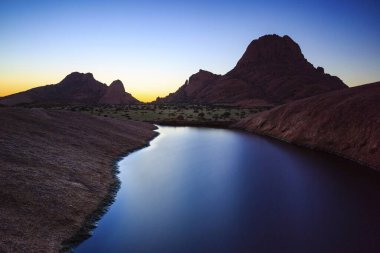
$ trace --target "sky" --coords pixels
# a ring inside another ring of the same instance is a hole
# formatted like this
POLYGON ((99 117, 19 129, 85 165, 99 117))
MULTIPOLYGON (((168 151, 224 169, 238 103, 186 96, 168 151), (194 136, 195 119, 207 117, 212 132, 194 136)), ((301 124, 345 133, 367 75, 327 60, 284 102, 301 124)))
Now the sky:
POLYGON ((123 1, 109 0, 105 1, 57 0, 42 1, 36 0, 0 0, 0 97, 43 85, 57 83, 71 72, 91 72, 97 80, 109 85, 113 80, 120 79, 128 92, 143 101, 152 101, 158 96, 162 97, 178 89, 189 77, 201 68, 217 74, 224 74, 233 68, 251 41, 266 34, 288 35, 299 44, 306 58, 315 66, 322 66, 330 74, 339 76, 349 87, 380 80, 380 0, 344 1, 330 0, 301 1, 297 0, 281 1, 266 0, 234 1, 213 0, 173 1, 153 1, 147 0, 123 1))

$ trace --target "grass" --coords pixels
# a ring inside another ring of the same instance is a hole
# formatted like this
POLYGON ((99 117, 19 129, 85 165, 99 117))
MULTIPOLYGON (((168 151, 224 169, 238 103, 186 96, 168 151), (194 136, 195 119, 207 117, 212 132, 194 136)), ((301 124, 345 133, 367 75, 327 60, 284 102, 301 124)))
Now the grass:
POLYGON ((186 104, 176 105, 152 104, 148 104, 144 105, 96 105, 92 106, 84 105, 76 105, 54 106, 50 107, 51 109, 76 111, 99 116, 117 118, 124 118, 139 121, 158 123, 173 123, 177 122, 186 123, 227 123, 236 122, 246 117, 250 114, 260 112, 268 109, 271 107, 265 107, 241 108, 228 106, 208 105, 190 105, 186 104))

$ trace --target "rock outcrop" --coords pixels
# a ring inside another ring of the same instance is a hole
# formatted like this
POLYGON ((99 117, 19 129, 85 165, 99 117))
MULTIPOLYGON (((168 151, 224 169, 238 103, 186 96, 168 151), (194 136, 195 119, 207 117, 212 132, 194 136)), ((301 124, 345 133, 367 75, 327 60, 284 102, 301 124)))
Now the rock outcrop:
POLYGON ((123 84, 120 80, 116 80, 111 83, 106 92, 99 101, 99 103, 104 104, 138 104, 139 102, 138 100, 134 98, 131 94, 126 92, 123 84))
POLYGON ((101 103, 116 104, 132 104, 139 103, 138 99, 133 98, 130 94, 125 92, 123 84, 119 80, 112 83, 114 85, 109 86, 96 80, 91 73, 82 73, 74 72, 66 76, 60 83, 35 88, 5 97, 0 100, 0 104, 11 106, 19 104, 40 103, 86 104, 97 104, 101 103))
POLYGON ((279 104, 335 90, 348 88, 339 78, 324 73, 324 69, 320 67, 316 68, 305 59, 298 44, 293 41, 289 36, 267 35, 251 42, 246 51, 235 67, 231 71, 224 75, 216 75, 206 71, 201 70, 196 74, 190 77, 188 81, 174 93, 169 94, 166 98, 158 98, 156 102, 173 103, 215 103, 239 105, 256 105, 279 104))
POLYGON ((208 98, 207 90, 210 90, 214 84, 221 76, 212 73, 201 69, 199 72, 193 75, 186 81, 184 85, 179 88, 175 93, 172 93, 168 96, 164 98, 157 98, 157 102, 174 103, 187 103, 200 102, 200 100, 208 98))
POLYGON ((82 238, 78 235, 85 236, 90 227, 82 227, 99 215, 99 207, 112 199, 110 192, 117 184, 114 168, 117 157, 144 146, 156 135, 154 126, 147 123, 104 117, 98 117, 85 114, 54 110, 14 108, 0 108, 0 196, 1 200, 0 211, 0 252, 17 252, 42 253, 61 252, 62 247, 68 246, 74 241, 82 238))
POLYGON ((380 171, 380 82, 357 87, 336 91, 292 102, 261 113, 255 114, 243 120, 234 126, 238 128, 257 133, 270 136, 303 146, 336 154, 359 162, 376 169, 380 171))

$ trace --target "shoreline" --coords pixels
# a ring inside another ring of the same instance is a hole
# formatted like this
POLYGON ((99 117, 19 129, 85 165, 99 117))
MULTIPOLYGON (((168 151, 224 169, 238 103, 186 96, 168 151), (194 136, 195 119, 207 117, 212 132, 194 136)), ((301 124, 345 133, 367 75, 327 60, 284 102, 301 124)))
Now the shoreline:
POLYGON ((218 129, 235 130, 250 134, 255 134, 261 136, 267 137, 296 146, 319 152, 330 154, 359 164, 377 172, 380 172, 380 168, 378 168, 362 160, 353 158, 345 155, 337 151, 311 146, 313 145, 308 145, 304 143, 300 143, 283 138, 256 130, 251 130, 247 129, 237 126, 238 122, 201 122, 193 121, 195 122, 181 121, 165 121, 161 122, 148 122, 155 124, 164 126, 183 127, 192 127, 211 128, 218 129))
POLYGON ((356 162, 376 170, 380 172, 380 131, 378 131, 380 115, 380 101, 379 97, 380 87, 380 83, 378 82, 338 91, 332 92, 295 101, 279 106, 267 111, 251 115, 237 123, 233 127, 280 139, 291 143, 311 149, 324 151, 356 162))
POLYGON ((231 129, 231 127, 234 123, 238 123, 236 122, 229 121, 221 122, 213 122, 193 121, 147 121, 148 123, 152 123, 152 124, 165 126, 182 127, 197 127, 212 128, 227 129, 231 129))
POLYGON ((315 147, 308 145, 295 142, 269 134, 253 131, 251 131, 244 129, 232 127, 228 129, 240 131, 249 134, 254 134, 260 136, 269 138, 280 142, 289 144, 300 148, 331 155, 350 161, 365 167, 370 170, 375 172, 376 173, 380 173, 380 169, 378 169, 374 166, 372 166, 364 161, 362 161, 358 159, 354 159, 343 154, 338 152, 321 148, 315 147))
POLYGON ((225 124, 219 124, 219 122, 215 122, 215 124, 206 124, 195 122, 190 124, 186 124, 186 122, 181 122, 172 121, 168 122, 151 122, 162 126, 185 127, 196 127, 213 128, 220 129, 235 130, 244 132, 250 134, 254 134, 266 137, 290 144, 299 147, 304 148, 315 151, 329 154, 357 163, 377 172, 380 172, 380 168, 378 168, 362 160, 353 158, 345 155, 337 151, 316 147, 311 146, 313 145, 308 145, 304 143, 300 143, 266 133, 254 130, 250 130, 243 128, 235 126, 236 122, 225 122, 225 124))
POLYGON ((194 127, 209 128, 218 129, 235 130, 250 134, 255 134, 261 136, 267 137, 273 139, 293 145, 299 147, 304 148, 315 151, 329 154, 351 161, 375 171, 380 173, 380 169, 362 160, 353 158, 345 155, 337 151, 316 147, 302 143, 300 143, 283 138, 273 135, 255 130, 251 130, 236 126, 237 122, 211 122, 207 123, 194 121, 195 122, 191 122, 181 121, 180 122, 174 121, 164 121, 162 122, 148 122, 155 124, 164 126, 183 127, 194 127))
POLYGON ((0 165, 2 169, 0 175, 0 196, 3 202, 0 212, 0 252, 28 252, 32 253, 69 252, 77 244, 88 237, 91 230, 113 202, 120 183, 117 176, 118 169, 117 162, 126 155, 146 146, 159 134, 154 130, 158 127, 148 123, 92 116, 79 113, 40 109, 0 108, 0 165))
MULTIPOLYGON (((114 202, 121 185, 118 175, 120 173, 118 163, 127 156, 133 153, 150 146, 150 142, 156 138, 159 134, 158 132, 146 145, 139 147, 124 154, 115 159, 113 173, 114 173, 115 181, 106 197, 102 203, 100 203, 99 208, 92 214, 78 233, 68 240, 63 243, 64 246, 60 252, 65 253, 71 252, 76 247, 91 236, 90 234, 92 230, 96 229, 96 224, 109 209, 114 202)), ((369 165, 362 161, 353 159, 340 153, 322 149, 290 141, 286 139, 263 133, 233 127, 231 123, 225 125, 221 124, 200 124, 196 121, 195 124, 187 124, 184 122, 177 124, 177 122, 151 122, 158 125, 176 127, 195 127, 221 129, 240 131, 249 134, 253 134, 269 138, 305 149, 332 155, 358 164, 364 166, 373 172, 377 173, 379 172, 376 168, 369 165)))
MULTIPOLYGON (((62 247, 59 252, 62 253, 68 253, 73 252, 75 248, 79 246, 83 242, 91 237, 91 233, 97 226, 97 224, 100 220, 108 211, 114 202, 118 192, 121 186, 121 182, 118 174, 120 173, 119 162, 126 157, 131 154, 138 151, 150 146, 151 141, 152 141, 159 136, 159 132, 153 131, 155 133, 149 141, 144 145, 123 153, 114 159, 112 173, 114 182, 110 185, 109 190, 104 199, 100 202, 98 207, 93 213, 88 215, 82 226, 73 236, 66 240, 61 243, 62 247)), ((159 128, 155 125, 156 130, 159 128)))
MULTIPOLYGON (((151 141, 158 137, 160 133, 156 132, 156 134, 147 144, 130 151, 119 156, 115 159, 113 168, 114 178, 115 181, 104 200, 99 205, 98 209, 91 215, 86 220, 82 228, 71 238, 62 243, 63 247, 62 248, 61 253, 69 253, 87 239, 91 237, 91 233, 96 227, 97 222, 106 214, 114 202, 118 192, 121 186, 121 182, 118 176, 120 172, 118 163, 127 156, 138 151, 150 146, 151 141)), ((273 139, 278 141, 287 143, 304 149, 304 148, 318 152, 329 154, 364 166, 373 172, 378 173, 379 171, 375 168, 370 166, 359 160, 355 160, 336 152, 336 153, 326 150, 311 147, 311 146, 304 145, 293 142, 270 135, 257 132, 254 132, 243 129, 235 128, 230 126, 226 127, 221 126, 199 125, 190 125, 182 124, 178 125, 174 124, 167 124, 155 123, 159 126, 184 127, 199 127, 231 130, 243 132, 247 134, 253 134, 273 139)))
MULTIPOLYGON (((42 196, 36 196, 43 199, 31 200, 26 196, 20 196, 21 189, 7 187, 7 180, 0 183, 0 194, 14 194, 13 202, 26 199, 30 205, 25 207, 33 211, 27 215, 19 216, 24 213, 24 208, 11 214, 19 219, 16 225, 11 223, 13 217, 7 219, 7 211, 0 215, 1 220, 5 225, 3 231, 22 233, 18 229, 31 224, 36 227, 35 232, 30 234, 30 238, 18 237, 8 238, 6 233, 0 241, 0 251, 13 247, 20 250, 28 249, 29 252, 72 252, 80 243, 89 238, 97 223, 109 209, 114 202, 120 188, 119 169, 118 163, 127 156, 150 145, 152 140, 158 137, 157 126, 147 123, 98 117, 69 112, 60 112, 41 109, 0 109, 1 113, 5 120, 0 125, 0 143, 4 144, 0 149, 5 156, 0 161, 5 163, 3 175, 9 170, 15 169, 15 162, 22 162, 28 166, 42 166, 46 170, 55 162, 62 167, 62 173, 81 173, 71 179, 73 184, 61 186, 60 175, 51 179, 56 182, 53 186, 57 187, 58 195, 53 192, 45 193, 59 203, 58 207, 47 207, 40 210, 35 208, 41 208, 40 203, 45 203, 42 196), (26 152, 26 156, 17 155, 12 157, 10 152, 17 146, 26 147, 24 143, 30 139, 36 145, 18 150, 21 154, 26 152), (72 159, 67 166, 58 163, 56 153, 50 153, 49 145, 54 149, 61 149, 66 152, 59 153, 65 161, 72 159), (33 221, 24 225, 23 219, 27 220, 35 216, 36 209, 39 217, 45 217, 47 226, 33 221), (35 148, 45 150, 38 159, 42 160, 41 164, 34 165, 35 154, 27 153, 35 148), (71 217, 73 208, 82 214, 72 217, 69 224, 64 223, 58 223, 61 227, 56 227, 56 221, 61 222, 62 218, 71 217), (91 187, 84 192, 82 188, 76 188, 78 182, 86 186, 85 182, 90 182, 91 187), (90 159, 95 169, 81 171, 92 164, 86 164, 86 158, 90 159), (53 141, 62 134, 64 143, 53 141), (86 138, 82 140, 78 140, 77 136, 82 136, 85 130, 86 138), (52 216, 51 212, 57 209, 64 213, 56 213, 52 216), (82 215, 88 211, 90 207, 92 211, 85 216, 82 215), (47 237, 46 230, 53 236, 47 237), (92 173, 102 173, 100 177, 92 173), (105 192, 98 202, 101 192, 105 192), (95 129, 87 129, 93 125, 95 129), (69 144, 70 150, 65 147, 69 144), (84 220, 78 225, 80 219, 84 220), (7 144, 11 148, 7 150, 7 144), (44 216, 45 211, 48 215, 44 216)), ((218 128, 241 131, 245 133, 260 135, 307 149, 330 154, 362 165, 372 171, 379 172, 377 168, 363 161, 354 159, 343 154, 319 147, 293 141, 253 129, 249 129, 229 123, 224 126, 216 124, 186 124, 182 122, 173 122, 169 124, 154 122, 158 125, 178 127, 195 127, 218 128)), ((41 188, 36 181, 27 183, 31 191, 37 191, 41 188)), ((37 170, 37 179, 44 180, 44 174, 40 175, 37 170)), ((15 185, 19 184, 18 177, 11 182, 15 185)), ((13 203, 5 202, 4 210, 13 203)), ((4 177, 0 172, 0 180, 4 177)))

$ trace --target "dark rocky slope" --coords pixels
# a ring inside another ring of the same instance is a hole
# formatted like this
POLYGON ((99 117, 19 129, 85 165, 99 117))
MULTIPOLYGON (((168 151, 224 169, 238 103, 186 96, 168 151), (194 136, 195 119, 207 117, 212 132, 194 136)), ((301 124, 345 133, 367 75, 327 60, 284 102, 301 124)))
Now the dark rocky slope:
POLYGON ((267 35, 251 42, 246 51, 233 70, 224 75, 218 75, 202 70, 191 76, 189 80, 174 93, 169 94, 166 98, 158 98, 156 102, 175 103, 215 103, 241 105, 256 105, 279 104, 335 90, 347 88, 347 86, 338 78, 324 73, 324 69, 320 67, 316 68, 305 59, 298 44, 296 43, 288 36, 281 37, 277 35, 267 35))
POLYGON ((119 156, 147 144, 149 140, 155 136, 154 126, 146 123, 97 117, 79 113, 60 111, 49 111, 40 109, 0 108, 0 115, 0 252, 58 252, 62 247, 61 243, 70 238, 82 228, 87 217, 99 208, 100 204, 109 198, 108 194, 117 181, 114 172, 114 163, 119 156))
POLYGON ((274 109, 253 115, 235 125, 235 127, 257 133, 272 136, 289 142, 319 150, 335 153, 339 155, 359 162, 376 169, 380 171, 380 82, 352 88, 336 91, 305 99, 300 100, 274 108, 274 109))
POLYGON ((109 86, 94 79, 93 75, 90 73, 85 74, 76 72, 73 72, 67 76, 60 82, 57 84, 50 85, 34 88, 27 91, 11 95, 0 99, 0 104, 11 106, 19 104, 36 103, 43 103, 82 104, 97 104, 101 103, 114 104, 135 104, 140 102, 128 93, 125 92, 123 84, 120 80, 115 81, 109 86))

